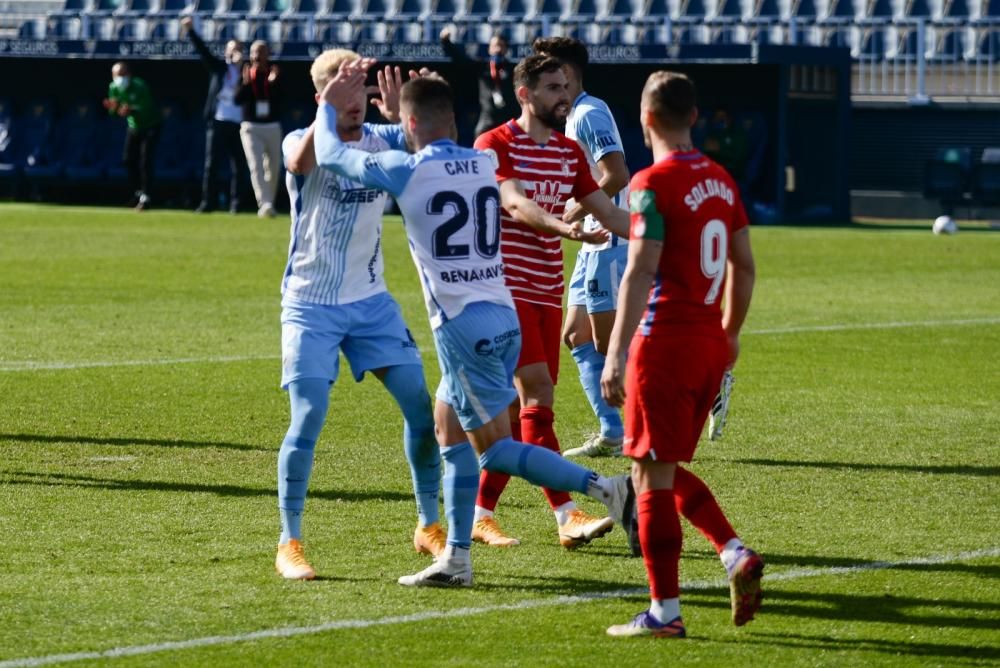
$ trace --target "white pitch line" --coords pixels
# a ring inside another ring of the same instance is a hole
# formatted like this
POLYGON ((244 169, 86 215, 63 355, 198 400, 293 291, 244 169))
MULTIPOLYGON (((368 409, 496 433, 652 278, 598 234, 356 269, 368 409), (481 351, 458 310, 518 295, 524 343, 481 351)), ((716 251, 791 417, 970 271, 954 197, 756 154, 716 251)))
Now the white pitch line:
POLYGON ((850 323, 826 325, 793 326, 754 330, 748 330, 743 334, 750 335, 766 335, 813 332, 828 332, 875 329, 888 329, 926 327, 935 327, 1000 324, 1000 317, 946 320, 904 321, 875 323, 850 323))
MULTIPOLYGON (((99 660, 241 643, 274 638, 285 638, 345 629, 359 629, 470 616, 507 611, 519 611, 646 595, 647 589, 625 589, 577 595, 525 600, 515 603, 440 611, 427 611, 404 615, 369 619, 339 620, 311 626, 285 627, 225 636, 210 636, 185 640, 115 648, 110 650, 30 657, 0 661, 0 668, 26 668, 87 660, 99 660)), ((862 563, 850 566, 807 569, 794 569, 766 575, 766 581, 773 582, 831 575, 850 575, 864 572, 916 566, 954 563, 990 557, 1000 557, 1000 548, 989 548, 948 555, 936 555, 905 560, 862 563)), ((719 579, 687 582, 682 584, 682 590, 689 591, 728 587, 728 581, 719 579)))
MULTIPOLYGON (((242 355, 235 356, 175 358, 155 359, 150 360, 88 361, 78 362, 0 361, 0 373, 9 372, 31 372, 36 371, 118 367, 172 365, 206 363, 222 363, 279 359, 278 355, 242 355)), ((773 335, 814 332, 829 332, 874 329, 889 329, 919 327, 935 327, 1000 324, 1000 317, 971 319, 910 321, 875 323, 847 323, 841 324, 793 326, 745 331, 744 335, 773 335)))

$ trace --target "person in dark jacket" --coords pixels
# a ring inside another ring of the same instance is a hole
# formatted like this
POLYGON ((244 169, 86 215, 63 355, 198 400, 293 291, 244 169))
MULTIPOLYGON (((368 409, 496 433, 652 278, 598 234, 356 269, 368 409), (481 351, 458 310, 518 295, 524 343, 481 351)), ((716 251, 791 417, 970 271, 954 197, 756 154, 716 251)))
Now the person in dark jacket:
POLYGON ((442 48, 453 63, 467 69, 474 70, 478 81, 480 114, 475 130, 477 136, 520 115, 521 111, 514 94, 513 83, 513 71, 516 63, 507 60, 508 44, 506 38, 496 33, 490 40, 488 49, 489 57, 486 61, 471 60, 463 48, 454 44, 451 40, 451 31, 446 28, 440 35, 442 48))
POLYGON ((217 202, 217 172, 223 156, 229 159, 231 173, 229 206, 232 213, 236 213, 245 190, 248 167, 240 136, 240 125, 243 119, 243 108, 234 100, 241 80, 242 46, 237 40, 230 40, 226 45, 223 59, 214 56, 194 28, 191 17, 184 17, 181 21, 182 33, 186 33, 199 54, 204 65, 210 74, 208 93, 203 112, 206 128, 205 156, 202 197, 196 212, 208 212, 213 210, 217 202))
POLYGON ((243 67, 241 82, 236 94, 236 102, 243 106, 243 121, 240 128, 240 133, 258 206, 258 216, 263 217, 275 217, 274 201, 282 172, 282 132, 279 120, 283 86, 278 66, 270 61, 270 52, 267 44, 259 39, 250 46, 250 63, 243 67))

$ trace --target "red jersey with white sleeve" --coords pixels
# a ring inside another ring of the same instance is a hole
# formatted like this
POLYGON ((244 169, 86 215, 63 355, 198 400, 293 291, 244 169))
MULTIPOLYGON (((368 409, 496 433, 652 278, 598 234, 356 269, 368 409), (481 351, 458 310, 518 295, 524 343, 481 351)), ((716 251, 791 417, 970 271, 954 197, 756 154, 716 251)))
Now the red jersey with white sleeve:
POLYGON ((697 151, 671 153, 653 165, 635 174, 630 183, 631 238, 657 239, 664 242, 656 277, 639 331, 640 335, 647 336, 654 332, 675 333, 674 327, 682 327, 689 333, 721 334, 721 306, 730 238, 748 222, 735 182, 723 168, 697 151))
MULTIPOLYGON (((479 136, 473 146, 488 155, 496 168, 496 176, 499 183, 511 178, 518 179, 527 197, 554 216, 561 218, 567 200, 572 197, 578 201, 599 189, 591 174, 586 158, 578 144, 555 130, 545 145, 539 145, 513 120, 479 136)), ((514 299, 561 309, 564 286, 561 236, 542 232, 514 220, 506 209, 501 210, 502 225, 501 244, 506 282, 514 299)))

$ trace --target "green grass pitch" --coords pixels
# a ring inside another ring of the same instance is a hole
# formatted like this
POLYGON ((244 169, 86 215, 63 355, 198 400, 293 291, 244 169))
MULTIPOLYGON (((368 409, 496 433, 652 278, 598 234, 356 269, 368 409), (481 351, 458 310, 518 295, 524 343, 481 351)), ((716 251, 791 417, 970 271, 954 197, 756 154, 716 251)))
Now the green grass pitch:
MULTIPOLYGON (((329 420, 319 444, 305 523, 307 553, 322 578, 313 582, 284 582, 274 574, 276 452, 287 425, 287 399, 279 387, 279 290, 289 224, 253 217, 10 204, 0 207, 0 666, 20 665, 582 665, 997 665, 1000 654, 1000 234, 967 226, 954 237, 934 237, 927 224, 754 228, 758 283, 743 342, 729 425, 722 441, 702 443, 692 468, 711 485, 738 531, 767 561, 764 608, 746 628, 732 627, 723 570, 707 541, 686 525, 682 601, 688 641, 614 641, 603 630, 645 608, 643 563, 629 557, 622 531, 572 553, 559 548, 554 520, 538 490, 514 480, 499 507, 501 524, 524 543, 506 552, 474 546, 475 587, 466 591, 409 590, 394 580, 429 563, 409 545, 416 517, 401 442, 401 416, 377 381, 342 378, 333 389, 329 420)), ((438 371, 418 283, 397 218, 385 226, 387 278, 423 351, 429 386, 436 386, 438 371)), ((578 444, 596 427, 565 350, 555 424, 564 448, 578 444)), ((623 459, 595 461, 603 474, 622 472, 623 459)))

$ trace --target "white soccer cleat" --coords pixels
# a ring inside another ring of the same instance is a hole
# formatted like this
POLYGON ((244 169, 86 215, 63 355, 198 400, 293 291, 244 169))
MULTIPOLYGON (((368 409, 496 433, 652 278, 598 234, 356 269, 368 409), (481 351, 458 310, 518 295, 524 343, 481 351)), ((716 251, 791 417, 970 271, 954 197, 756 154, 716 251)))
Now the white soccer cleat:
POLYGON ((405 586, 419 587, 423 586, 432 587, 471 587, 473 582, 473 573, 470 559, 455 558, 448 549, 432 565, 413 575, 402 576, 398 579, 398 583, 405 586))
POLYGON ((585 441, 583 445, 578 447, 567 450, 562 453, 564 456, 573 457, 581 456, 590 457, 621 456, 624 438, 615 439, 603 437, 599 434, 595 434, 585 441))
POLYGON ((709 420, 709 439, 713 441, 721 438, 723 429, 725 426, 729 408, 731 394, 734 383, 734 377, 731 371, 727 370, 724 374, 720 386, 720 390, 711 409, 709 420))

